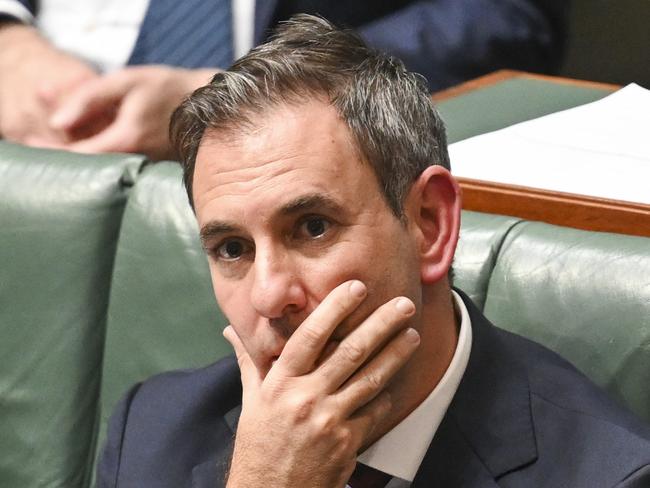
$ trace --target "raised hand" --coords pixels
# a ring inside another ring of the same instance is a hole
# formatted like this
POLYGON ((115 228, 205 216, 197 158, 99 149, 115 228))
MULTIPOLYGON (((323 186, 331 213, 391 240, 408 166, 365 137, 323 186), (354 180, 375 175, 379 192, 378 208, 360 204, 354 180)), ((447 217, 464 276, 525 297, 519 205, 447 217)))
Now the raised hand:
POLYGON ((66 142, 66 135, 48 124, 48 120, 54 108, 51 93, 68 93, 84 82, 99 76, 86 63, 55 48, 32 27, 19 24, 0 24, 0 138, 29 145, 59 147, 66 142))
POLYGON ((191 70, 154 65, 148 66, 128 67, 86 83, 59 101, 57 110, 49 119, 52 130, 64 132, 69 143, 63 147, 72 151, 92 153, 113 152, 127 152, 142 153, 155 160, 174 158, 168 135, 169 120, 173 111, 180 102, 195 89, 207 83, 216 70, 211 69, 191 70), (93 127, 93 131, 88 131, 87 127, 93 127))
POLYGON ((407 362, 419 344, 419 334, 406 324, 416 309, 408 298, 398 297, 380 306, 338 343, 332 342, 332 334, 360 304, 366 296, 366 287, 360 281, 349 281, 335 288, 296 330, 289 339, 278 359, 265 376, 257 369, 233 327, 227 327, 223 334, 233 345, 240 365, 243 387, 243 406, 237 432, 233 457, 227 487, 235 488, 307 486, 314 487, 343 487, 354 469, 357 454, 370 440, 384 433, 375 431, 375 427, 391 413, 391 399, 385 387, 398 370, 407 362))

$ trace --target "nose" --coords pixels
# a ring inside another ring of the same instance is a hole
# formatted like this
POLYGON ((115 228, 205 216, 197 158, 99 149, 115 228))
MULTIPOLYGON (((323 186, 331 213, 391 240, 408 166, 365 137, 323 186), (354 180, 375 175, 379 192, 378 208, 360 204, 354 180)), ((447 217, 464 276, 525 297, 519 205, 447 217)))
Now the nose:
POLYGON ((253 284, 251 290, 251 302, 256 311, 260 316, 271 319, 285 318, 288 314, 302 310, 306 305, 307 299, 297 263, 293 262, 287 252, 275 249, 262 249, 258 246, 256 250, 255 261, 253 267, 253 284))

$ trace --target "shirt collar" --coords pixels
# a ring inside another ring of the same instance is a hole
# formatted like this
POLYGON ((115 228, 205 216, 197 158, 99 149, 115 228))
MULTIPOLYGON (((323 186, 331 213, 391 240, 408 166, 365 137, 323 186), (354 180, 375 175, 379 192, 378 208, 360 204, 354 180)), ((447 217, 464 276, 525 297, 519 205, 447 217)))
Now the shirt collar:
POLYGON ((457 310, 461 317, 459 335, 455 352, 447 370, 437 385, 423 402, 396 426, 367 449, 357 458, 362 463, 401 479, 412 482, 459 385, 466 369, 470 354, 472 341, 471 323, 466 306, 458 294, 452 290, 457 310))

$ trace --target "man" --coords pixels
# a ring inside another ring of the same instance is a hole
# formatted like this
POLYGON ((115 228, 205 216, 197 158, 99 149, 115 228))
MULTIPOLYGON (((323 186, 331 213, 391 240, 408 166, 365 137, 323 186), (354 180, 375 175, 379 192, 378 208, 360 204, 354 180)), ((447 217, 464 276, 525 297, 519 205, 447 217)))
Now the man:
POLYGON ((188 195, 196 213, 218 303, 232 324, 223 331, 238 356, 197 371, 165 374, 132 388, 115 412, 98 472, 99 486, 298 487, 388 486, 393 487, 641 487, 650 484, 650 432, 562 359, 538 345, 492 327, 462 292, 450 289, 449 271, 458 237, 461 204, 458 186, 450 174, 444 130, 421 78, 407 71, 401 62, 370 50, 352 33, 338 30, 322 19, 300 15, 280 29, 275 39, 251 52, 185 101, 173 116, 171 132, 182 159, 188 195), (365 483, 370 467, 379 480, 365 483))
POLYGON ((265 40, 271 27, 297 13, 317 13, 335 22, 355 28, 369 44, 401 57, 411 69, 427 75, 432 91, 502 68, 549 72, 557 71, 562 58, 569 2, 562 0, 427 0, 367 0, 351 2, 332 0, 121 0, 39 0, 0 0, 0 137, 29 145, 56 147, 82 152, 141 152, 155 160, 175 157, 167 136, 170 115, 183 97, 208 81, 217 68, 227 68, 234 59, 265 40))

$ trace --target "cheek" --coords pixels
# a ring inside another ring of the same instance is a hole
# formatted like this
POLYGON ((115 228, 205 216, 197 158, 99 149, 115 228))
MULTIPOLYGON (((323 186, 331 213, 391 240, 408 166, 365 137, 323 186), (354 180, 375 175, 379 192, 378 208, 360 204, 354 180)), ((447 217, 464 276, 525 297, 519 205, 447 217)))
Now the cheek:
POLYGON ((351 246, 331 255, 326 259, 320 260, 306 264, 303 268, 305 272, 303 281, 309 289, 309 312, 316 308, 333 289, 344 282, 355 279, 363 282, 369 291, 365 300, 338 326, 333 335, 334 340, 340 340, 355 328, 379 306, 390 298, 384 299, 388 294, 385 277, 391 275, 382 273, 381 267, 376 264, 374 257, 367 249, 355 246, 354 250, 351 246))
POLYGON ((308 295, 311 309, 318 304, 337 286, 347 281, 354 279, 364 282, 368 288, 372 287, 368 267, 358 258, 358 254, 342 246, 334 252, 323 258, 306 260, 301 265, 301 282, 308 295))
POLYGON ((242 339, 253 332, 247 332, 247 324, 255 324, 254 311, 250 303, 250 295, 243 281, 238 280, 236 281, 224 279, 213 269, 213 265, 211 263, 210 268, 213 289, 218 306, 229 322, 235 329, 242 339))

